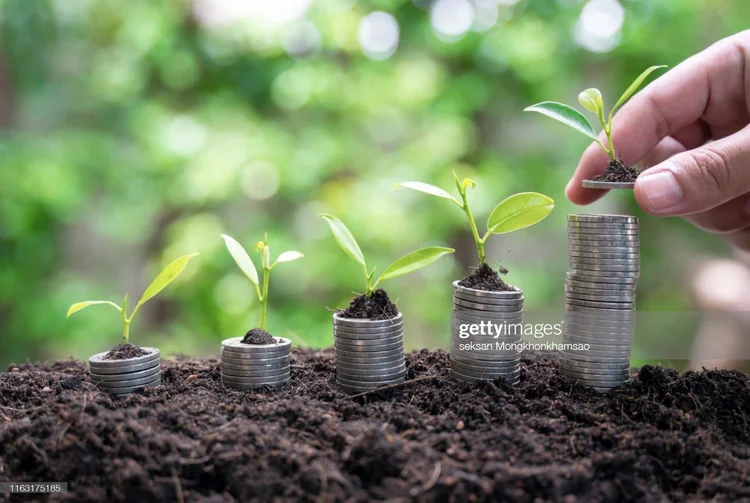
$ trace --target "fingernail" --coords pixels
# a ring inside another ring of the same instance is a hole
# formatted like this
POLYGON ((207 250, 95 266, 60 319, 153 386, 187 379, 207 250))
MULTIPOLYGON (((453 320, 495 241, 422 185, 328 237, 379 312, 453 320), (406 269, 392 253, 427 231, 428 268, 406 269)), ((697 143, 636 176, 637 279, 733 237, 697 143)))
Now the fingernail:
POLYGON ((652 174, 645 173, 638 178, 638 184, 645 195, 649 206, 652 211, 666 211, 681 203, 683 199, 683 192, 674 175, 669 171, 660 171, 652 174))
POLYGON ((571 179, 566 186, 565 191, 566 196, 569 193, 571 186, 573 183, 573 179, 571 179))

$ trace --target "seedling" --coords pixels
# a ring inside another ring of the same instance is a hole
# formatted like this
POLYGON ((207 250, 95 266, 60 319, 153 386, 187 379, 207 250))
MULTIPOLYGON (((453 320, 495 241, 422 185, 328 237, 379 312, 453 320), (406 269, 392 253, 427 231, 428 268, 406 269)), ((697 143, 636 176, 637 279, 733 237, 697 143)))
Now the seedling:
POLYGON ((532 192, 520 193, 509 197, 497 205, 490 214, 484 236, 480 237, 474 217, 468 203, 467 193, 468 189, 476 187, 476 182, 468 178, 461 179, 454 173, 455 183, 461 198, 461 202, 446 191, 438 187, 421 182, 409 181, 397 185, 434 196, 449 200, 463 210, 467 218, 475 243, 480 264, 485 264, 485 245, 490 236, 494 234, 503 234, 534 225, 548 216, 554 207, 554 200, 542 194, 532 192))
POLYGON ((375 268, 368 272, 368 268, 363 254, 357 242, 345 224, 332 215, 322 214, 320 216, 326 220, 336 241, 346 254, 363 267, 365 283, 365 296, 369 297, 382 281, 404 275, 421 269, 434 262, 444 255, 454 253, 454 249, 442 247, 429 247, 417 250, 400 258, 388 266, 373 283, 375 268))
POLYGON ((612 161, 616 161, 616 155, 612 139, 612 121, 614 113, 637 91, 651 73, 659 69, 666 68, 666 65, 651 66, 639 76, 628 88, 616 103, 605 121, 604 106, 601 92, 594 88, 587 89, 580 93, 578 99, 582 106, 596 115, 605 133, 607 140, 606 145, 599 139, 593 127, 585 116, 577 110, 565 104, 549 101, 543 102, 529 107, 524 110, 543 114, 565 124, 582 133, 596 142, 609 156, 612 161))
POLYGON ((265 330, 266 325, 268 300, 270 277, 272 269, 279 263, 290 262, 302 258, 303 254, 297 251, 288 251, 281 253, 274 263, 270 263, 270 252, 267 233, 264 237, 264 240, 257 242, 252 249, 260 254, 263 273, 262 285, 260 284, 258 273, 249 255, 242 245, 234 239, 226 234, 220 235, 224 240, 228 251, 241 270, 254 285, 260 304, 261 311, 260 316, 260 329, 265 330))
POLYGON ((127 293, 124 298, 122 307, 111 301, 86 301, 72 304, 67 313, 67 317, 91 305, 110 305, 120 312, 123 324, 122 343, 127 345, 129 341, 129 329, 135 315, 143 304, 155 296, 171 283, 178 276, 182 273, 191 259, 199 254, 196 253, 183 256, 170 263, 153 281, 144 292, 137 304, 129 316, 127 315, 128 299, 127 293))

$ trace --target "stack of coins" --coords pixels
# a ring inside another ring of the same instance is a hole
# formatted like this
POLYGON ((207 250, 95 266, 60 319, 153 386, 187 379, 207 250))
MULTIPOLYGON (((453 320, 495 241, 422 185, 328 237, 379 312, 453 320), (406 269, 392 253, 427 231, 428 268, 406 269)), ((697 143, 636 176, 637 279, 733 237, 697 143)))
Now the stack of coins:
POLYGON ((242 390, 254 389, 264 386, 279 386, 290 380, 290 368, 291 340, 283 338, 275 338, 277 343, 261 345, 241 343, 243 337, 237 337, 222 341, 220 366, 222 383, 225 387, 242 390))
POLYGON ((404 351, 403 318, 400 312, 394 319, 374 321, 359 319, 343 318, 334 313, 333 320, 333 329, 337 383, 350 392, 362 392, 369 391, 381 386, 398 383, 404 381, 406 372, 404 351))
POLYGON ((451 363, 451 376, 458 380, 471 383, 481 380, 493 380, 499 377, 504 377, 513 385, 519 384, 521 353, 518 347, 522 341, 523 333, 523 293, 519 288, 512 291, 485 291, 462 287, 457 281, 453 283, 454 298, 451 335, 452 343, 450 355, 451 363))
POLYGON ((160 350, 156 348, 146 347, 141 349, 148 353, 142 356, 117 360, 103 359, 108 352, 103 352, 90 357, 89 362, 91 379, 100 390, 113 394, 130 394, 142 388, 157 386, 161 383, 160 350))
POLYGON ((566 309, 563 336, 563 344, 578 345, 577 349, 567 349, 561 352, 560 366, 562 375, 575 379, 600 391, 607 391, 628 381, 635 320, 636 296, 636 285, 639 274, 639 242, 637 217, 617 215, 569 215, 568 222, 570 270, 567 275, 565 286, 566 309))

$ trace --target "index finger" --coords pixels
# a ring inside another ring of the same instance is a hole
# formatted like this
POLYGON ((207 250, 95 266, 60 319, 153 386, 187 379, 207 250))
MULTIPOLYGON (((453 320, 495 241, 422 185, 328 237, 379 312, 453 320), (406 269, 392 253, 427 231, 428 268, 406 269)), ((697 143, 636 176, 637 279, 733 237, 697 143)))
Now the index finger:
MULTIPOLYGON (((649 85, 642 91, 634 96, 615 116, 612 127, 613 143, 617 154, 626 165, 634 165, 648 153, 664 138, 692 124, 702 117, 708 105, 713 88, 731 85, 726 76, 737 73, 737 61, 736 54, 738 45, 734 39, 739 36, 749 36, 750 32, 744 33, 724 40, 685 61, 649 85), (717 83, 716 77, 724 80, 717 83)), ((595 142, 585 151, 566 191, 568 198, 575 204, 588 204, 602 197, 607 192, 583 188, 581 182, 604 172, 610 158, 595 142)))

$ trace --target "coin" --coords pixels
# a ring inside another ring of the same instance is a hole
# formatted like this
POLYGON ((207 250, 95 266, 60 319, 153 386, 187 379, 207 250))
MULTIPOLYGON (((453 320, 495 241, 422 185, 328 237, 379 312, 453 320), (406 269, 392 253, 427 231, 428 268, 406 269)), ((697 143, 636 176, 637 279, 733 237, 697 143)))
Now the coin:
POLYGON ((364 352, 359 350, 351 351, 334 347, 336 359, 342 358, 366 358, 372 360, 384 358, 404 357, 404 352, 403 345, 389 350, 364 352))
POLYGON ((607 369, 630 370, 630 362, 606 363, 588 362, 566 359, 560 359, 559 361, 560 365, 565 365, 571 368, 580 367, 588 369, 607 369))
POLYGON ((601 181, 587 180, 583 180, 582 185, 584 188, 595 189, 612 190, 625 189, 625 190, 634 188, 635 182, 611 182, 601 181))
POLYGON ((509 286, 512 290, 498 291, 494 291, 480 290, 471 288, 467 288, 459 285, 459 281, 454 281, 453 286, 454 292, 461 293, 478 297, 484 297, 505 299, 509 300, 523 297, 523 293, 521 289, 509 286))
POLYGON ((636 294, 635 289, 626 289, 622 288, 618 289, 610 288, 598 288, 598 284, 592 287, 584 287, 576 286, 566 281, 565 286, 564 284, 565 291, 572 293, 579 293, 589 295, 616 296, 624 298, 627 297, 635 298, 636 294))
POLYGON ((638 224, 638 217, 633 216, 604 214, 594 215, 572 214, 568 214, 568 222, 604 223, 623 223, 638 224))
POLYGON ((357 339, 343 338, 339 337, 337 331, 334 334, 334 342, 350 346, 363 347, 380 346, 402 342, 404 341, 403 333, 398 333, 394 335, 386 336, 375 339, 357 339))
POLYGON ((291 378, 289 372, 275 376, 259 376, 241 377, 229 376, 223 373, 221 376, 222 383, 226 385, 229 384, 276 384, 287 381, 291 378))
POLYGON ((600 302, 594 301, 573 299, 566 296, 566 309, 578 307, 584 307, 601 309, 622 310, 635 310, 635 302, 600 302))
POLYGON ((335 350, 340 350, 357 353, 381 352, 395 350, 399 350, 403 351, 404 344, 403 339, 399 339, 398 341, 380 345, 367 345, 369 346, 346 344, 338 340, 334 340, 334 346, 335 350))
POLYGON ((521 352, 515 349, 509 349, 501 350, 493 349, 483 350, 475 349, 473 350, 469 348, 461 349, 460 343, 454 342, 451 347, 451 354, 466 358, 478 360, 507 361, 516 359, 520 360, 521 352))
POLYGON ((161 371, 155 375, 141 378, 118 381, 96 381, 95 383, 98 388, 102 390, 107 389, 105 390, 137 387, 153 383, 153 382, 161 380, 161 371))
POLYGON ((91 379, 96 382, 101 381, 103 382, 110 381, 120 382, 125 380, 136 379, 153 376, 161 373, 161 367, 158 365, 145 370, 137 371, 121 374, 101 374, 93 372, 90 373, 91 379))
POLYGON ((146 362, 124 366, 117 366, 113 367, 103 366, 91 366, 89 371, 93 374, 101 375, 112 375, 114 376, 153 369, 160 367, 161 361, 159 357, 146 362))
POLYGON ((566 290, 565 295, 565 299, 571 299, 591 301, 601 302, 622 303, 636 303, 635 295, 625 296, 627 295, 612 295, 608 296, 604 295, 590 295, 566 290))
POLYGON ((561 367, 560 374, 566 377, 587 381, 612 382, 623 382, 629 379, 629 373, 628 371, 596 372, 573 371, 565 367, 561 367))
POLYGON ((378 374, 372 373, 365 374, 359 373, 350 373, 338 367, 336 371, 337 380, 343 380, 361 382, 378 382, 389 381, 405 377, 406 373, 405 369, 395 372, 387 374, 383 373, 378 374))
POLYGON ((569 236, 586 236, 590 235, 595 236, 614 236, 625 235, 630 236, 639 234, 638 226, 629 228, 620 226, 621 227, 609 227, 609 228, 597 226, 598 227, 587 227, 573 226, 569 224, 568 227, 568 232, 569 236))
POLYGON ((391 319, 383 320, 373 320, 361 319, 343 318, 336 314, 333 315, 333 322, 335 326, 354 328, 381 328, 398 325, 403 322, 403 317, 401 313, 398 313, 398 315, 391 319))
POLYGON ((487 360, 478 360, 457 354, 451 353, 450 358, 451 363, 456 362, 464 366, 480 368, 506 369, 513 368, 520 364, 520 359, 512 360, 501 360, 497 361, 487 360))
POLYGON ((263 378, 268 378, 273 381, 277 377, 288 375, 290 374, 290 366, 289 366, 278 369, 262 370, 240 370, 225 368, 221 368, 221 375, 225 377, 240 377, 263 378))
POLYGON ((366 355, 369 354, 360 354, 356 357, 350 356, 344 356, 337 352, 335 360, 336 364, 342 363, 346 365, 354 365, 373 364, 371 365, 387 364, 391 366, 403 363, 405 359, 405 355, 403 351, 397 353, 393 356, 373 358, 366 355))
POLYGON ((155 387, 161 385, 161 377, 151 382, 143 385, 127 387, 109 388, 104 388, 100 390, 115 395, 126 395, 131 394, 145 388, 155 387))
POLYGON ((568 271, 566 274, 566 279, 577 281, 601 283, 606 283, 623 285, 627 284, 632 285, 636 285, 638 278, 636 277, 628 277, 596 276, 588 274, 584 274, 568 271))
POLYGON ((393 361, 373 364, 371 363, 353 363, 341 361, 336 361, 336 369, 341 368, 350 373, 362 372, 366 373, 373 372, 377 372, 392 371, 401 368, 405 368, 405 360, 403 359, 393 361))
MULTIPOLYGON (((473 384, 479 381, 490 381, 496 379, 482 379, 470 376, 465 375, 452 369, 451 369, 449 373, 451 377, 455 378, 456 380, 471 384, 473 384)), ((520 373, 519 375, 506 380, 507 383, 513 386, 517 385, 520 381, 520 373)))
POLYGON ((244 391, 247 390, 253 390, 262 388, 266 387, 273 388, 278 387, 283 385, 289 381, 289 378, 281 381, 270 383, 246 383, 224 382, 222 379, 222 384, 227 388, 244 391))
POLYGON ((392 380, 376 381, 364 381, 341 378, 337 376, 336 380, 338 384, 342 385, 342 386, 356 390, 369 391, 387 385, 400 383, 406 381, 404 376, 392 380))
POLYGON ((628 346, 627 348, 608 348, 605 350, 591 350, 593 349, 585 350, 565 349, 559 351, 561 357, 571 359, 581 359, 576 357, 605 358, 615 358, 619 361, 629 360, 631 355, 631 350, 628 346))
POLYGON ((94 355, 89 358, 89 367, 104 367, 108 368, 121 367, 130 367, 134 365, 147 363, 160 358, 160 353, 159 349, 151 347, 144 347, 139 349, 147 352, 148 354, 136 357, 124 359, 112 360, 103 358, 110 352, 108 351, 99 353, 94 355))
POLYGON ((242 343, 243 337, 236 337, 234 338, 226 339, 222 341, 222 349, 236 353, 250 353, 259 354, 278 353, 289 352, 291 349, 291 340, 285 338, 275 337, 273 338, 278 342, 273 344, 250 344, 242 343))
POLYGON ((628 293, 636 293, 636 286, 633 284, 607 283, 600 282, 580 281, 567 279, 564 285, 574 288, 576 288, 605 291, 616 292, 620 291, 628 293))
POLYGON ((522 323, 523 318, 523 312, 521 311, 510 313, 501 313, 486 311, 473 310, 454 305, 452 313, 453 318, 469 324, 481 324, 481 322, 499 324, 503 323, 510 324, 522 323))
POLYGON ((497 371, 496 369, 486 368, 481 368, 478 370, 471 369, 456 362, 451 368, 453 371, 465 376, 472 377, 480 379, 493 380, 499 377, 504 377, 507 379, 513 379, 519 375, 520 375, 520 365, 513 370, 507 371, 497 371))
POLYGON ((398 334, 403 334, 403 323, 394 327, 390 327, 381 329, 347 329, 343 327, 334 326, 334 334, 341 337, 355 339, 376 339, 380 337, 386 337, 398 334))
POLYGON ((462 294, 455 292, 454 295, 454 301, 456 300, 496 306, 513 306, 519 308, 523 306, 524 297, 510 300, 471 296, 462 294))
POLYGON ((634 336, 634 330, 626 328, 621 330, 609 328, 604 329, 595 327, 582 328, 582 326, 566 324, 563 335, 563 342, 575 342, 588 343, 597 341, 601 343, 612 343, 631 344, 634 336))
POLYGON ((590 253, 605 253, 610 254, 612 253, 627 254, 631 255, 640 253, 639 245, 614 245, 602 243, 598 244, 572 242, 568 244, 568 249, 569 255, 577 253, 583 254, 590 253))

